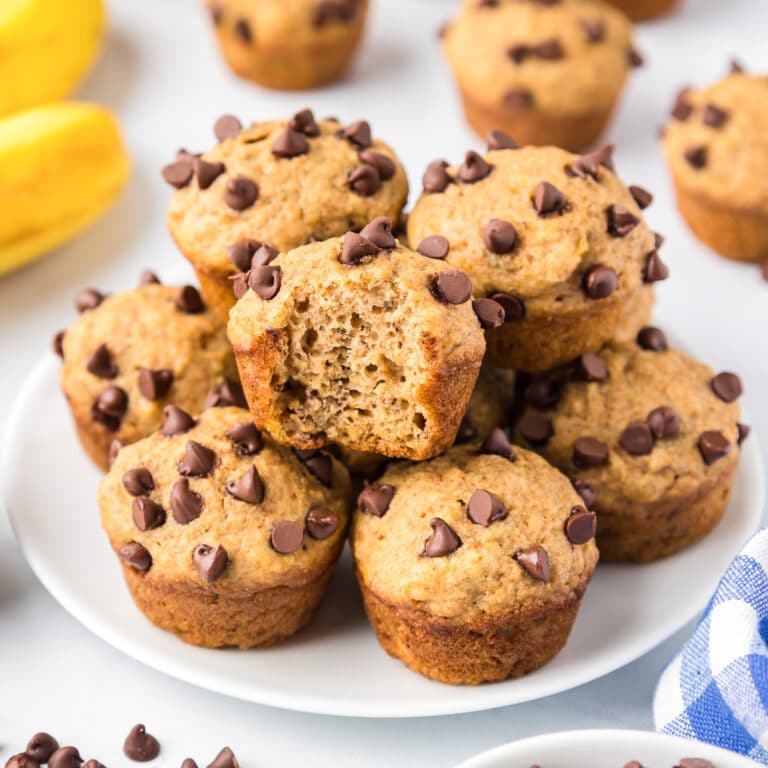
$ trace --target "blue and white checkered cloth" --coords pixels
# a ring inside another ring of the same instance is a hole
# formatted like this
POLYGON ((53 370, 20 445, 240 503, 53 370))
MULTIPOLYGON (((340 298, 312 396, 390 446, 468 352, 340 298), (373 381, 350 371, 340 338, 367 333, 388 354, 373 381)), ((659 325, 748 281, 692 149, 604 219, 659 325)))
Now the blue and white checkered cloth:
POLYGON ((664 733, 685 737, 720 746, 768 765, 768 528, 754 536, 730 565, 691 638, 660 678, 654 700, 654 716, 657 729, 664 733))

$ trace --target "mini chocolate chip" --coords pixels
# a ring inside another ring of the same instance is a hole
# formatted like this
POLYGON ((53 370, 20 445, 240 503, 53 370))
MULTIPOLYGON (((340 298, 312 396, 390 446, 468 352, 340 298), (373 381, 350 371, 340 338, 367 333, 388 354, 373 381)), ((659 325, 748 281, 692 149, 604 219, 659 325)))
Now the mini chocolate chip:
POLYGON ((586 544, 595 537, 597 517, 595 513, 586 509, 581 506, 574 506, 565 524, 565 533, 568 540, 571 544, 576 545, 586 544))
POLYGON ((377 170, 372 166, 363 164, 357 167, 348 173, 346 182, 352 191, 363 197, 368 197, 377 193, 381 186, 381 180, 377 170))
POLYGON ((629 455, 638 456, 650 454, 653 449, 654 441, 654 435, 646 422, 642 421, 635 421, 628 424, 623 431, 619 439, 620 444, 629 455))
POLYGON ((113 439, 110 444, 109 448, 108 457, 108 461, 110 468, 117 457, 120 450, 124 445, 121 441, 117 439, 113 439))
POLYGON ((280 554, 289 554, 297 550, 302 546, 303 540, 303 529, 298 523, 291 521, 281 521, 276 524, 272 530, 270 536, 270 541, 273 549, 280 554))
POLYGON ((584 469, 596 467, 603 464, 608 460, 609 452, 608 446, 603 442, 592 437, 580 437, 575 440, 573 444, 573 451, 572 455, 573 463, 578 467, 584 469))
POLYGON ((88 358, 86 362, 86 368, 90 373, 99 378, 112 379, 118 375, 119 370, 106 344, 101 344, 96 349, 88 358))
POLYGON ((684 158, 693 169, 701 169, 705 167, 707 163, 708 155, 707 147, 703 146, 698 146, 694 147, 690 147, 684 151, 684 158))
POLYGON ((202 512, 203 504, 203 500, 201 496, 190 489, 188 478, 181 478, 175 482, 172 488, 170 498, 170 504, 174 518, 180 524, 185 525, 198 518, 202 512))
MULTIPOLYGON (((152 562, 152 558, 147 549, 137 542, 130 542, 119 550, 118 554, 120 559, 131 567, 140 572, 146 572, 151 568, 152 562)), ((54 760, 55 752, 49 761, 49 768, 53 768, 54 765, 63 765, 54 760)))
POLYGON ((526 111, 532 108, 534 101, 533 93, 529 90, 520 88, 522 89, 513 89, 506 92, 503 98, 504 105, 516 111, 526 111))
POLYGON ((496 254, 505 254, 511 252, 516 244, 517 234, 515 227, 510 222, 499 219, 491 219, 486 225, 483 230, 483 240, 487 249, 496 254))
POLYGON ((78 750, 72 746, 65 746, 58 749, 53 752, 48 761, 49 768, 78 768, 83 762, 78 750))
POLYGON ((636 338, 637 343, 642 349, 650 351, 661 352, 668 350, 668 343, 665 334, 658 328, 650 326, 646 326, 640 330, 636 338))
POLYGON ((305 467, 323 486, 330 488, 333 482, 333 463, 331 457, 323 453, 317 452, 302 460, 305 467))
POLYGON ((551 574, 551 566, 548 554, 542 546, 536 546, 524 549, 519 549, 514 556, 514 559, 523 567, 526 572, 534 578, 546 582, 550 581, 551 574))
POLYGON ((10 757, 5 763, 4 768, 39 768, 39 763, 27 754, 23 753, 19 753, 10 757))
POLYGON ((193 554, 193 562, 202 581, 209 584, 214 582, 222 576, 228 565, 229 559, 227 552, 220 544, 214 547, 205 544, 201 544, 196 547, 193 554))
POLYGON ((743 391, 741 380, 736 374, 729 372, 721 372, 712 378, 710 382, 710 386, 715 395, 720 399, 727 403, 735 401, 742 395, 743 391))
POLYGON ((425 171, 422 180, 424 194, 442 193, 448 186, 453 181, 447 172, 448 164, 445 160, 435 160, 428 165, 425 171))
POLYGON ((492 167, 487 163, 483 157, 476 152, 470 150, 465 155, 464 161, 458 168, 457 173, 457 177, 461 182, 469 184, 475 183, 485 178, 490 174, 492 167))
POLYGON ((222 382, 212 389, 207 395, 203 405, 203 410, 215 407, 230 407, 247 408, 247 404, 242 388, 238 382, 225 378, 222 382))
POLYGON ((571 482, 575 490, 582 499, 587 507, 591 507, 594 503, 596 498, 596 493, 592 484, 590 481, 583 479, 572 479, 571 482))
POLYGON ((142 497, 134 499, 132 506, 132 518, 135 525, 139 530, 143 532, 162 526, 166 520, 166 513, 162 506, 148 498, 142 497))
POLYGON ((605 25, 601 18, 583 18, 579 20, 587 38, 587 41, 591 44, 596 44, 602 42, 605 36, 605 25))
POLYGON ((197 763, 191 758, 185 758, 181 765, 181 768, 198 768, 197 763))
POLYGON ((240 176, 230 179, 226 182, 224 194, 224 202, 233 210, 240 212, 249 208, 256 202, 259 196, 259 186, 252 180, 243 176, 240 176))
POLYGON ((730 60, 729 71, 730 75, 737 74, 742 74, 746 71, 744 67, 737 59, 733 58, 730 60))
POLYGON ((654 248, 657 249, 661 248, 665 241, 665 239, 663 235, 657 232, 654 232, 654 248))
POLYGON ((334 534, 338 528, 340 523, 338 515, 325 507, 319 506, 313 506, 306 515, 305 522, 306 529, 311 538, 318 540, 325 540, 334 534))
POLYGON ((524 302, 522 298, 514 294, 506 292, 497 292, 492 294, 489 298, 501 305, 505 314, 504 322, 507 323, 524 320, 526 314, 526 310, 524 302))
POLYGON ((689 118, 693 111, 693 107, 688 98, 691 89, 687 87, 682 89, 676 94, 674 104, 670 115, 676 120, 682 122, 686 121, 689 118))
POLYGON ((356 121, 342 128, 341 136, 355 145, 362 148, 366 148, 371 145, 372 139, 370 126, 367 121, 356 121))
POLYGON ((371 242, 380 249, 393 249, 396 245, 396 241, 392 233, 393 224, 391 219, 385 216, 381 216, 374 219, 363 228, 360 232, 360 236, 371 242))
POLYGON ((155 487, 153 476, 147 468, 143 467, 137 467, 129 470, 123 475, 122 482, 127 492, 132 496, 138 497, 148 495, 155 487))
POLYGON ((187 314, 199 314, 205 311, 205 305, 198 289, 191 285, 184 285, 179 290, 175 299, 175 305, 178 310, 187 314))
POLYGON ((367 257, 376 255, 379 251, 379 247, 375 244, 363 236, 352 232, 347 232, 343 241, 341 254, 339 258, 340 262, 348 266, 355 266, 359 264, 367 257))
POLYGON ((386 181, 392 179, 396 172, 396 166, 393 160, 383 154, 369 150, 364 150, 359 153, 359 159, 365 164, 374 167, 378 173, 381 180, 386 181))
POLYGON ((259 453, 263 447, 263 440, 261 434, 254 424, 249 422, 245 422, 237 425, 226 432, 225 436, 232 442, 235 453, 240 456, 250 456, 259 453))
POLYGON ((75 297, 74 304, 79 313, 95 309, 101 304, 106 297, 104 294, 93 288, 87 288, 80 291, 75 297))
POLYGON ((279 158, 291 158, 305 154, 309 152, 309 143, 303 133, 295 130, 287 125, 278 135, 273 144, 272 149, 272 154, 279 158))
POLYGON ((497 497, 486 490, 482 489, 477 489, 472 493, 466 507, 467 514, 471 521, 476 524, 487 527, 493 522, 505 519, 507 517, 507 513, 502 503, 497 497))
POLYGON ((214 759, 206 768, 239 768, 239 764, 237 758, 229 747, 224 747, 217 755, 214 759))
POLYGON ((238 270, 242 272, 248 271, 251 267, 251 261, 253 256, 261 246, 260 242, 250 239, 243 239, 227 247, 227 254, 231 261, 238 270))
POLYGON ((582 287, 587 298, 597 300, 605 298, 613 293, 616 289, 618 285, 618 277, 615 271, 611 268, 599 264, 591 266, 584 275, 582 283, 582 287))
POLYGON ((441 518, 435 517, 430 520, 430 526, 433 532, 425 542, 424 548, 422 552, 422 557, 441 557, 446 556, 457 550, 462 544, 461 540, 452 528, 441 518))
POLYGON ((248 289, 247 279, 249 275, 248 273, 239 273, 232 277, 232 288, 233 294, 236 300, 240 299, 247 293, 248 289))
POLYGON ((143 397, 151 401, 155 401, 164 397, 168 392, 174 381, 174 375, 172 370, 168 369, 159 369, 155 370, 146 368, 140 368, 138 376, 138 388, 143 397))
POLYGON ((239 479, 230 481, 226 485, 226 489, 227 493, 236 499, 252 504, 259 504, 263 501, 264 495, 264 488, 263 483, 255 466, 253 464, 239 479))
POLYGON ((702 432, 698 440, 697 446, 706 465, 710 465, 728 454, 730 450, 730 443, 720 431, 714 430, 711 430, 702 432))
POLYGON ((515 452, 503 429, 496 427, 491 432, 485 440, 480 448, 480 453, 484 454, 497 455, 510 461, 515 461, 515 452))
POLYGON ((729 113, 713 104, 707 104, 704 109, 702 115, 702 122, 707 126, 718 129, 725 125, 729 117, 729 113))
POLYGON ((419 244, 416 250, 422 255, 434 259, 445 259, 449 253, 450 247, 449 241, 444 237, 440 235, 432 235, 423 239, 419 244))
POLYGON ((669 276, 669 269, 660 257, 657 250, 653 250, 647 256, 643 271, 643 281, 649 284, 667 279, 669 276))
POLYGON ((556 405, 560 398, 560 389, 554 381, 544 374, 540 374, 534 376, 525 389, 524 396, 527 404, 533 407, 544 410, 552 408, 556 405))
POLYGON ((162 177, 168 184, 177 189, 181 189, 188 186, 193 176, 193 165, 191 160, 187 158, 183 158, 168 164, 162 167, 161 172, 162 177))
POLYGON ((560 42, 556 39, 550 39, 533 46, 530 49, 533 56, 540 59, 547 60, 558 60, 564 57, 564 51, 560 42))
POLYGON ((209 10, 210 16, 212 23, 216 26, 220 25, 223 20, 224 16, 223 8, 218 4, 214 4, 209 6, 209 10))
POLYGON ((614 170, 613 159, 613 153, 616 147, 612 144, 603 144, 591 153, 584 154, 565 169, 568 174, 585 180, 588 176, 597 181, 600 179, 600 166, 604 167, 612 171, 614 170))
POLYGON ((482 328, 486 330, 499 327, 505 323, 505 312, 503 306, 495 300, 488 298, 481 298, 473 300, 473 308, 482 328))
POLYGON ((520 148, 518 144, 513 138, 503 131, 499 130, 491 130, 487 135, 487 146, 489 151, 500 150, 515 149, 520 148))
POLYGON ((184 458, 178 463, 178 470, 181 475, 185 477, 208 477, 212 472, 214 467, 216 456, 214 451, 194 440, 188 440, 186 444, 184 458))
POLYGON ((90 412, 91 418, 94 422, 102 425, 111 431, 117 432, 128 407, 128 395, 123 388, 112 386, 103 390, 92 404, 90 412))
POLYGON ((146 762, 154 759, 160 754, 160 744, 153 736, 147 733, 143 724, 137 724, 132 728, 124 742, 123 749, 124 754, 131 760, 139 762, 146 762))
POLYGON ((156 285, 162 284, 160 280, 156 273, 151 270, 146 269, 141 272, 139 280, 139 286, 156 285))
POLYGON ((248 278, 248 287, 264 300, 269 300, 275 297, 279 291, 281 286, 281 268, 278 266, 258 266, 250 271, 248 278))
POLYGON ((527 59, 533 56, 533 47, 525 44, 517 44, 507 49, 507 57, 517 64, 521 64, 527 59))
POLYGON ((738 437, 737 442, 740 446, 748 437, 751 431, 751 427, 745 424, 737 423, 738 437))
POLYGON ((387 511, 395 492, 395 488, 389 484, 375 484, 368 485, 359 493, 357 501, 360 511, 366 514, 382 517, 387 511))
POLYGON ((661 406, 652 410, 648 415, 646 420, 651 432, 656 439, 662 439, 676 437, 680 431, 680 420, 678 415, 674 409, 668 406, 661 406))
POLYGON ((701 758, 689 757, 680 759, 676 768, 715 768, 714 764, 708 760, 701 758))
POLYGON ((462 418, 454 442, 457 444, 465 443, 475 439, 478 433, 476 428, 469 417, 465 414, 462 418))
POLYGON ((181 434, 190 430, 196 425, 196 422, 189 413, 174 405, 166 405, 163 410, 164 421, 161 430, 163 435, 170 437, 171 436, 181 434))
POLYGON ((635 48, 630 48, 627 52, 627 62, 631 68, 637 68, 643 66, 645 62, 644 58, 635 48))
POLYGON ((465 272, 457 269, 452 269, 437 274, 433 279, 431 283, 431 290, 436 299, 444 304, 459 305, 465 303, 471 298, 472 292, 471 281, 465 272))
POLYGON ((234 28, 234 34, 243 44, 249 44, 252 40, 252 33, 250 25, 247 19, 243 18, 239 18, 235 23, 234 28))
POLYGON ((539 216, 543 217, 552 214, 560 213, 565 208, 565 199, 562 193, 558 189, 548 182, 542 181, 537 184, 534 194, 533 203, 535 209, 539 216))
POLYGON ((279 256, 278 250, 266 243, 262 243, 252 255, 250 267, 255 268, 261 266, 267 266, 279 256))
POLYGON ((618 204, 614 204, 609 207, 607 211, 608 227, 608 233, 615 237, 624 237, 637 227, 640 222, 640 219, 623 206, 618 204))
POLYGON ((295 113, 289 122, 289 126, 295 130, 309 137, 316 137, 320 135, 320 129, 315 120, 313 112, 310 109, 306 108, 295 113))
POLYGON ((548 418, 534 413, 526 413, 520 419, 518 423, 518 429, 521 435, 526 442, 533 446, 542 446, 548 443, 554 433, 552 421, 548 418))
POLYGON ((588 352, 583 354, 576 360, 575 374, 579 379, 590 382, 595 381, 603 381, 607 379, 609 374, 607 366, 601 357, 594 353, 588 352))
POLYGON ((46 764, 49 760, 51 756, 59 747, 58 741, 49 734, 45 732, 39 732, 30 739, 24 752, 38 764, 46 764))
POLYGON ((52 346, 54 353, 58 356, 63 360, 64 358, 63 344, 65 335, 65 331, 58 331, 54 336, 52 342, 52 346))
POLYGON ((653 200, 653 195, 642 187, 635 185, 631 185, 627 188, 632 197, 640 209, 643 210, 650 206, 653 200))
POLYGON ((199 189, 204 190, 208 189, 219 176, 225 171, 225 165, 221 162, 210 162, 206 161, 201 158, 195 158, 193 165, 196 175, 199 189))
POLYGON ((238 118, 230 114, 224 114, 215 121, 213 129, 216 139, 220 142, 239 136, 243 126, 238 118))

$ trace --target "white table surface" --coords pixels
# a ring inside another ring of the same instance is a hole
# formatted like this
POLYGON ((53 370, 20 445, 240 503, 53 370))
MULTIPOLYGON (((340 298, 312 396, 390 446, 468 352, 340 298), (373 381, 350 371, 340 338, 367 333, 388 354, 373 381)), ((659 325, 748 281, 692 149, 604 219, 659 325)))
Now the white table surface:
MULTIPOLYGON (((211 124, 218 114, 230 110, 246 120, 279 117, 309 104, 318 114, 370 119, 377 135, 391 142, 407 166, 416 190, 425 164, 439 155, 454 160, 479 143, 464 126, 451 80, 439 54, 434 32, 456 4, 445 0, 376 0, 369 37, 348 81, 312 94, 274 94, 235 80, 220 61, 205 19, 195 0, 113 0, 108 45, 80 95, 103 102, 118 112, 136 165, 131 183, 117 206, 88 232, 50 257, 0 281, 0 435, 5 427, 11 403, 27 372, 57 329, 73 320, 72 297, 85 284, 113 290, 133 284, 140 269, 151 265, 162 274, 181 263, 163 225, 169 192, 157 172, 179 146, 202 150, 212 143, 211 124)), ((687 635, 684 631, 639 661, 600 680, 546 700, 485 713, 429 719, 381 721, 303 715, 235 701, 179 683, 122 655, 84 629, 47 595, 24 562, 0 514, 0 761, 23 748, 30 734, 44 728, 108 765, 125 764, 121 741, 133 723, 143 721, 164 745, 157 766, 176 766, 189 754, 205 765, 224 743, 233 747, 245 768, 272 766, 448 766, 479 751, 519 737, 569 728, 598 727, 652 728, 651 699, 657 676, 687 635)), ((675 211, 655 135, 675 91, 687 82, 703 83, 722 74, 731 55, 738 55, 750 70, 768 72, 764 32, 768 18, 765 0, 689 0, 682 14, 639 29, 639 43, 649 63, 634 76, 608 137, 619 145, 616 162, 625 181, 646 186, 657 196, 647 215, 652 226, 668 236, 663 252, 674 277, 658 289, 657 323, 686 339, 691 349, 716 368, 739 371, 745 382, 744 406, 755 429, 768 444, 768 352, 768 288, 755 269, 722 262, 694 240, 675 211)), ((67 514, 67 499, 50 514, 67 514)))

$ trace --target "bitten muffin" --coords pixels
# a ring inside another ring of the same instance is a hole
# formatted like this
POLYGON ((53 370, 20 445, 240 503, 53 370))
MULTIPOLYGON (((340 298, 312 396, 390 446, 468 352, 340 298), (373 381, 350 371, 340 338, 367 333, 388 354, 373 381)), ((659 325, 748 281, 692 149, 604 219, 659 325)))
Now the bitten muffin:
POLYGON ((732 485, 746 428, 738 425, 739 408, 736 402, 743 388, 737 376, 728 372, 716 374, 707 366, 668 346, 663 332, 650 326, 641 330, 636 343, 610 343, 598 354, 585 354, 568 367, 530 382, 525 393, 527 406, 514 430, 518 442, 532 448, 570 477, 589 506, 598 513, 598 544, 603 560, 651 561, 674 553, 703 537, 718 524, 723 514, 732 485))
POLYGON ((430 462, 392 465, 376 484, 366 487, 359 496, 350 537, 357 575, 369 618, 385 651, 424 676, 450 684, 476 684, 525 674, 547 663, 565 644, 599 555, 594 542, 595 514, 587 510, 566 477, 533 453, 495 442, 482 448, 461 446, 430 462))
POLYGON ((63 359, 61 386, 71 409, 78 435, 85 452, 101 468, 106 470, 115 451, 156 431, 162 423, 164 409, 170 402, 193 413, 199 412, 207 404, 245 404, 239 384, 233 355, 224 328, 193 286, 165 286, 152 282, 131 290, 106 296, 92 289, 83 290, 75 300, 80 316, 55 344, 63 359))
POLYGON ((686 88, 677 95, 669 123, 664 130, 663 147, 674 184, 679 209, 696 236, 719 254, 733 260, 759 262, 768 259, 768 170, 768 144, 765 127, 768 122, 768 78, 747 75, 737 66, 730 75, 716 84, 698 90, 686 88))
POLYGON ((372 137, 369 124, 362 120, 343 126, 332 120, 315 121, 310 110, 303 110, 287 121, 265 122, 243 129, 236 117, 224 116, 217 121, 215 131, 220 143, 200 158, 183 152, 163 170, 164 179, 176 189, 168 210, 168 226, 180 250, 195 268, 205 299, 219 312, 225 322, 233 301, 231 277, 256 265, 267 265, 278 253, 310 242, 342 235, 350 229, 358 230, 379 214, 390 217, 396 225, 409 191, 405 172, 390 147, 372 137))
POLYGON ((378 218, 357 233, 312 244, 281 254, 267 266, 257 266, 234 284, 240 299, 230 313, 228 332, 254 422, 281 442, 304 450, 331 444, 400 458, 427 459, 443 451, 453 442, 477 377, 485 348, 483 330, 473 308, 470 279, 462 271, 448 268, 441 259, 416 254, 395 241, 390 219, 378 218))
POLYGON ((679 5, 679 0, 604 0, 624 12, 632 21, 644 21, 664 15, 670 12, 679 5))
POLYGON ((443 34, 443 48, 461 93, 467 120, 479 135, 484 136, 492 129, 503 129, 522 144, 555 145, 574 151, 582 150, 596 141, 611 118, 630 69, 642 61, 634 49, 631 25, 625 15, 601 2, 590 0, 561 0, 554 2, 535 0, 465 0, 462 8, 443 34))
POLYGON ((349 500, 349 477, 342 464, 321 452, 299 456, 256 430, 244 408, 224 407, 206 410, 197 420, 177 408, 170 412, 159 432, 121 450, 98 490, 102 524, 121 563, 126 582, 136 604, 152 623, 195 645, 210 647, 234 646, 242 648, 271 645, 291 635, 310 622, 323 595, 344 542, 349 500))
POLYGON ((554 147, 516 148, 506 135, 494 131, 489 137, 489 151, 484 155, 469 151, 461 165, 452 167, 440 159, 429 165, 423 179, 423 192, 408 220, 409 241, 419 251, 438 233, 445 239, 446 262, 469 273, 476 297, 489 297, 503 306, 502 319, 489 317, 487 364, 536 372, 567 362, 584 351, 594 351, 609 339, 631 339, 649 319, 654 298, 649 283, 666 278, 668 271, 657 253, 657 238, 648 228, 641 212, 651 201, 651 195, 639 186, 626 187, 614 173, 609 145, 581 157, 554 147))
POLYGON ((230 68, 237 74, 268 88, 286 90, 315 88, 341 78, 361 40, 368 10, 368 0, 206 0, 219 46, 230 68))

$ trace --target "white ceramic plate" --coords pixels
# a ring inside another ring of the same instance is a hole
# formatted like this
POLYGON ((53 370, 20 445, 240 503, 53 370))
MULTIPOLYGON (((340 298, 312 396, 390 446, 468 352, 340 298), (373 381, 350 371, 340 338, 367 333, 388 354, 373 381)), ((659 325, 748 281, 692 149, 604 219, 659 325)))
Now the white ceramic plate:
POLYGON ((570 640, 564 650, 546 667, 524 678, 472 688, 451 687, 425 680, 382 652, 364 615, 348 556, 344 556, 318 617, 312 627, 273 649, 249 651, 213 651, 194 648, 151 626, 134 606, 123 583, 119 565, 100 527, 95 492, 100 475, 80 451, 65 402, 58 388, 59 361, 50 354, 39 362, 21 389, 10 423, 3 466, 5 497, 12 524, 29 563, 48 590, 72 614, 104 640, 146 664, 187 682, 238 698, 301 711, 347 716, 402 717, 438 715, 490 709, 548 696, 600 677, 634 660, 674 633, 703 609, 723 570, 760 522, 764 491, 762 461, 755 434, 747 441, 729 508, 718 530, 703 541, 672 558, 646 566, 600 566, 587 593, 570 640))
POLYGON ((687 757, 703 758, 713 762, 716 768, 756 768, 759 764, 734 753, 707 744, 650 732, 627 730, 583 730, 549 734, 521 740, 489 751, 462 763, 456 768, 525 768, 536 765, 546 768, 622 768, 629 760, 637 760, 646 768, 674 768, 680 759, 687 757))

